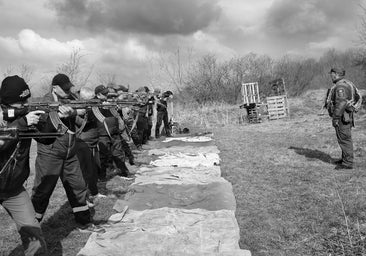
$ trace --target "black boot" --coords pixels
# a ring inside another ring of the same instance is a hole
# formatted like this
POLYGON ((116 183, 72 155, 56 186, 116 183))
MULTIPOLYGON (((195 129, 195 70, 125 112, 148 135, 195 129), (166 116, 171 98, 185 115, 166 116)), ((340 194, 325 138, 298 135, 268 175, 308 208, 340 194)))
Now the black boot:
POLYGON ((130 174, 128 169, 124 161, 118 160, 117 160, 116 164, 117 168, 121 171, 118 174, 119 176, 128 177, 129 175, 130 174))

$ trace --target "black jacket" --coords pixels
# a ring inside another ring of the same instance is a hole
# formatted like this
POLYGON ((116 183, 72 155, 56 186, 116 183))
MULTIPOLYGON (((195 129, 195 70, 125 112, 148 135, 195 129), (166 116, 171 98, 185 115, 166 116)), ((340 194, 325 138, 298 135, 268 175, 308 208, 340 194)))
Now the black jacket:
MULTIPOLYGON (((30 168, 29 163, 30 153, 31 139, 27 139, 23 140, 7 140, 4 145, 0 146, 0 168, 3 169, 4 165, 10 158, 16 148, 19 141, 19 148, 15 156, 15 161, 12 161, 0 176, 0 199, 9 197, 14 196, 18 194, 24 190, 23 184, 29 176, 30 172, 30 168)), ((22 129, 27 128, 27 122, 25 117, 21 117, 7 124, 7 127, 16 127, 22 129)), ((41 131, 50 132, 48 129, 50 123, 46 124, 38 124, 37 128, 41 131)), ((52 143, 56 139, 38 139, 39 142, 48 144, 52 143)))
MULTIPOLYGON (((51 155, 55 157, 60 158, 66 159, 75 155, 76 154, 75 143, 76 133, 75 135, 76 129, 76 114, 70 117, 61 119, 62 123, 68 127, 69 131, 64 135, 59 137, 51 144, 46 145, 38 142, 37 149, 37 153, 42 154, 51 155)), ((43 102, 54 102, 54 100, 51 93, 44 95, 43 102)), ((74 97, 70 99, 75 99, 74 97)), ((56 128, 53 129, 56 130, 56 128)))

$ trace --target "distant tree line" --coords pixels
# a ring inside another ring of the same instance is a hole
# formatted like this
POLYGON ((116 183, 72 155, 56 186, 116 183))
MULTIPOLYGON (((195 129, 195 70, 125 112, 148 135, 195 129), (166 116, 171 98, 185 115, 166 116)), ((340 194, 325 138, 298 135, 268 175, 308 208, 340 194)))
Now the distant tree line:
MULTIPOLYGON (((266 55, 251 53, 224 61, 220 61, 213 53, 194 58, 191 50, 184 54, 178 49, 175 53, 161 54, 157 59, 149 63, 153 68, 147 76, 150 82, 146 85, 152 89, 164 85, 164 89, 174 91, 177 100, 188 103, 224 102, 231 104, 239 104, 241 85, 243 83, 258 82, 261 98, 269 95, 271 91, 270 81, 283 77, 289 97, 299 96, 310 89, 330 88, 331 84, 329 73, 330 69, 335 66, 342 67, 346 70, 346 77, 355 83, 359 89, 366 89, 366 50, 359 48, 338 51, 331 49, 326 52, 318 59, 286 55, 278 59, 274 59, 266 55)), ((84 56, 80 50, 74 50, 65 62, 58 66, 56 71, 67 74, 77 86, 76 90, 85 85, 107 84, 116 82, 116 74, 105 74, 97 73, 97 76, 91 76, 95 68, 86 66, 83 60, 84 56)), ((19 67, 10 67, 3 72, 3 76, 17 74, 23 77, 28 83, 31 79, 34 71, 31 66, 23 65, 19 67)), ((50 78, 46 77, 38 85, 31 88, 35 96, 39 96, 49 91, 50 78)))
POLYGON ((226 102, 232 104, 237 104, 240 93, 241 83, 258 82, 261 96, 265 97, 269 95, 271 91, 270 82, 279 78, 283 78, 286 86, 288 97, 298 96, 310 89, 330 88, 331 84, 329 73, 330 69, 335 66, 344 68, 346 71, 346 77, 355 83, 359 89, 366 89, 366 51, 362 49, 350 49, 342 52, 331 49, 326 52, 318 59, 302 57, 296 57, 288 55, 276 60, 266 55, 260 55, 253 53, 240 57, 236 57, 227 61, 219 62, 217 57, 211 54, 203 56, 191 64, 184 80, 183 87, 180 91, 182 96, 200 103, 216 101, 226 102))

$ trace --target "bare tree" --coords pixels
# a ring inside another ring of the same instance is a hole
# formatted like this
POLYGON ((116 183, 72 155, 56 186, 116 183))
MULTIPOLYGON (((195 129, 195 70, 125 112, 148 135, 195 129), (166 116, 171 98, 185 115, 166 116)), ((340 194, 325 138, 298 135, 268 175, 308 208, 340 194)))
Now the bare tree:
POLYGON ((105 86, 109 84, 116 84, 116 74, 112 73, 99 73, 98 75, 98 79, 99 83, 105 85, 105 86))
POLYGON ((3 73, 3 77, 5 78, 6 77, 14 74, 15 70, 16 69, 12 66, 8 66, 3 73))
POLYGON ((18 75, 24 79, 27 83, 29 83, 32 77, 34 70, 31 66, 24 64, 21 65, 17 67, 11 66, 10 66, 6 68, 3 74, 4 78, 5 77, 13 75, 18 75))
POLYGON ((19 67, 19 73, 22 78, 28 83, 30 82, 34 72, 34 70, 31 66, 23 64, 19 67))
POLYGON ((360 16, 360 24, 358 28, 359 40, 359 44, 362 46, 366 46, 366 8, 364 6, 360 5, 361 11, 362 9, 362 14, 360 16))
POLYGON ((186 80, 191 68, 192 64, 192 50, 188 49, 182 53, 181 49, 177 48, 175 52, 162 52, 157 56, 153 57, 148 60, 149 64, 149 73, 150 86, 155 87, 169 87, 174 86, 176 90, 180 93, 186 84, 186 80))
POLYGON ((73 49, 73 50, 70 55, 68 60, 57 68, 57 72, 59 73, 63 73, 69 76, 70 80, 75 84, 77 88, 79 88, 87 84, 88 81, 92 73, 94 67, 93 66, 89 67, 86 72, 85 69, 83 59, 86 56, 81 53, 81 49, 73 49))

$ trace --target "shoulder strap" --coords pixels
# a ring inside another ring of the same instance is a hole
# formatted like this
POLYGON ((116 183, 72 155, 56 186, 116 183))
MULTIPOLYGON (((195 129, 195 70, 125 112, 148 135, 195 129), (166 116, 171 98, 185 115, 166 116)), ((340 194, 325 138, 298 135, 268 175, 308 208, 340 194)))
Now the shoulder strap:
POLYGON ((86 113, 83 120, 81 125, 77 131, 76 130, 76 135, 79 136, 80 136, 80 135, 85 127, 88 120, 88 112, 86 112, 86 113))
POLYGON ((13 160, 17 161, 16 160, 16 155, 18 152, 20 147, 20 143, 21 143, 19 140, 18 142, 15 149, 14 150, 12 154, 5 164, 4 165, 0 171, 0 175, 4 173, 10 165, 13 160))

